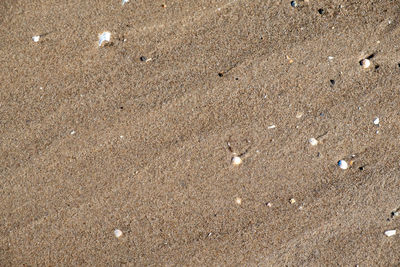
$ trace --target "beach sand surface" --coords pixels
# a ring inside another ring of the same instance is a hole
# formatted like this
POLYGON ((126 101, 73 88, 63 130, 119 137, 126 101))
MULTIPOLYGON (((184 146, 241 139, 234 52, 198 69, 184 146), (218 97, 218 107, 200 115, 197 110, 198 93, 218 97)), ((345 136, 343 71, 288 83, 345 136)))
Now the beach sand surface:
POLYGON ((295 8, 288 1, 254 0, 130 1, 122 5, 121 1, 55 1, 43 0, 23 1, 3 0, 0 8, 0 266, 43 266, 66 265, 118 266, 122 265, 233 266, 394 266, 400 263, 399 235, 385 236, 384 231, 399 229, 400 219, 394 213, 400 206, 400 96, 400 5, 398 1, 315 0, 299 1, 295 8), (106 30, 111 33, 111 41, 98 47, 98 35, 106 30), (368 58, 371 66, 364 70, 359 61, 368 58), (336 163, 344 159, 350 167, 342 170, 336 163), (242 162, 236 165, 231 163, 233 156, 239 156, 242 162), (113 232, 118 229, 123 233, 118 239, 113 232), (308 142, 311 137, 319 142, 313 146, 308 142), (38 42, 33 42, 32 36, 41 36, 38 42))

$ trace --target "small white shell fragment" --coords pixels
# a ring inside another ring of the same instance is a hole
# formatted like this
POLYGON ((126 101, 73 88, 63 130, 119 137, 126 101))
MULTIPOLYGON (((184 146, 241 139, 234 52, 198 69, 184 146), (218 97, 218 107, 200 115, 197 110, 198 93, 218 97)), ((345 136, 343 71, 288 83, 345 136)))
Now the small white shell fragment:
POLYGON ((122 0, 122 5, 124 5, 124 4, 129 2, 129 0, 122 0))
POLYGON ((344 160, 340 160, 338 161, 338 165, 342 170, 343 168, 343 170, 348 168, 348 163, 344 160))
POLYGON ((392 236, 394 236, 396 234, 396 230, 387 230, 387 232, 386 230, 384 234, 389 237, 392 236))
POLYGON ((111 33, 109 32, 103 32, 103 33, 99 35, 99 46, 101 46, 104 41, 109 42, 111 38, 111 33))
POLYGON ((234 156, 231 161, 233 165, 240 165, 242 163, 242 159, 238 156, 234 156))
POLYGON ((267 127, 269 128, 267 129, 272 129, 276 128, 276 125, 272 125, 267 127))
POLYGON ((333 60, 335 58, 331 56, 328 56, 329 61, 330 60, 333 60))
POLYGON ((362 59, 360 63, 363 68, 366 69, 370 67, 371 63, 369 59, 362 59))
POLYGON ((242 201, 242 199, 238 197, 235 199, 236 204, 241 205, 242 201))
POLYGON ((377 117, 378 118, 375 118, 373 122, 375 125, 379 125, 380 121, 381 120, 377 117))
POLYGON ((38 34, 37 36, 33 36, 32 39, 34 42, 38 42, 40 40, 40 36, 38 34))
POLYGON ((318 142, 315 138, 312 138, 308 139, 308 141, 312 146, 316 146, 318 143, 318 142))
POLYGON ((77 132, 73 130, 69 133, 72 135, 73 135, 77 132))
POLYGON ((123 233, 122 232, 121 230, 117 229, 115 229, 114 232, 115 237, 119 238, 120 237, 121 237, 123 233))
POLYGON ((296 200, 293 198, 292 197, 289 201, 291 205, 292 204, 296 203, 296 200))

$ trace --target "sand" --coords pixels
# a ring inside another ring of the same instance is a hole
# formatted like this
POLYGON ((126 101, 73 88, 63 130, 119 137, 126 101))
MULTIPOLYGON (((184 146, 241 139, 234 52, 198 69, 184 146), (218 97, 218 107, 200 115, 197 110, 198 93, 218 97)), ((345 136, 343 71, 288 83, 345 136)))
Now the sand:
POLYGON ((256 0, 156 1, 132 0, 123 5, 120 0, 96 1, 25 1, 3 0, 0 5, 0 85, 0 266, 44 266, 65 265, 118 266, 122 265, 249 266, 394 266, 400 263, 400 235, 386 236, 385 231, 399 229, 399 218, 393 214, 400 206, 399 184, 400 82, 400 5, 398 1, 338 1, 298 1, 298 7, 292 7, 289 1, 256 0), (112 34, 110 42, 98 47, 98 35, 106 30, 112 34), (359 61, 369 58, 371 65, 364 70, 359 61), (336 164, 345 159, 349 167, 343 170, 336 164), (240 164, 231 164, 234 156, 240 157, 240 164), (311 146, 309 138, 315 138, 319 143, 311 146), (33 42, 32 36, 41 36, 38 42, 33 42))

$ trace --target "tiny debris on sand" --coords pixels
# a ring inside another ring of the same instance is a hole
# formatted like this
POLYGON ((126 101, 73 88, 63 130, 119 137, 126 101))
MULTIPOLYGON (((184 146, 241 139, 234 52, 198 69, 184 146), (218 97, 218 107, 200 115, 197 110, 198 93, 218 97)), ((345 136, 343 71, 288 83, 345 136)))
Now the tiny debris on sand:
POLYGON ((315 138, 311 138, 307 140, 309 141, 307 142, 309 142, 311 146, 315 146, 319 143, 318 142, 315 138))
POLYGON ((242 159, 238 156, 234 156, 231 161, 233 165, 240 165, 242 163, 242 159))
POLYGON ((384 232, 385 235, 389 237, 396 235, 396 230, 388 230, 384 232))
POLYGON ((111 37, 111 33, 109 32, 104 32, 100 34, 99 37, 99 45, 100 47, 103 43, 104 42, 110 42, 111 37))
POLYGON ((121 237, 123 233, 122 232, 121 230, 117 229, 115 229, 114 232, 115 237, 119 238, 120 237, 121 237))
POLYGON ((371 65, 371 61, 368 59, 364 59, 360 61, 360 65, 365 69, 369 68, 371 65))
POLYGON ((349 168, 347 167, 349 167, 347 162, 344 160, 339 160, 338 162, 338 166, 342 169, 344 170, 349 168))
POLYGON ((32 39, 34 42, 39 42, 40 38, 40 35, 36 35, 38 36, 33 36, 32 39))
POLYGON ((236 204, 241 205, 242 201, 242 199, 238 197, 236 197, 235 202, 236 204))

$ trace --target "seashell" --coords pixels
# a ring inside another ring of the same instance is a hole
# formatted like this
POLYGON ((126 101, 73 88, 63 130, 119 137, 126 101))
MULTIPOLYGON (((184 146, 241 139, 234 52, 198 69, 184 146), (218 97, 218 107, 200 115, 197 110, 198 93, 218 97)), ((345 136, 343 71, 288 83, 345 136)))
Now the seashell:
POLYGON ((392 236, 394 236, 396 234, 396 230, 388 230, 384 232, 385 235, 389 237, 392 236))
POLYGON ((318 143, 318 142, 315 138, 312 138, 308 139, 308 141, 312 146, 316 146, 318 143))
POLYGON ((111 33, 109 32, 103 32, 103 33, 99 35, 99 46, 101 46, 103 42, 109 42, 111 38, 111 33))
POLYGON ((118 238, 122 236, 122 234, 123 234, 121 230, 117 229, 114 230, 114 235, 118 238))
POLYGON ((371 65, 371 61, 368 59, 364 59, 360 61, 360 65, 365 69, 369 68, 371 65))
POLYGON ((240 165, 242 163, 242 159, 238 156, 234 156, 231 161, 233 165, 240 165))
POLYGON ((348 168, 348 163, 344 160, 340 160, 338 161, 338 165, 342 170, 343 168, 343 170, 348 168))
POLYGON ((32 39, 34 42, 38 42, 40 40, 40 36, 38 34, 37 36, 33 36, 32 39))

